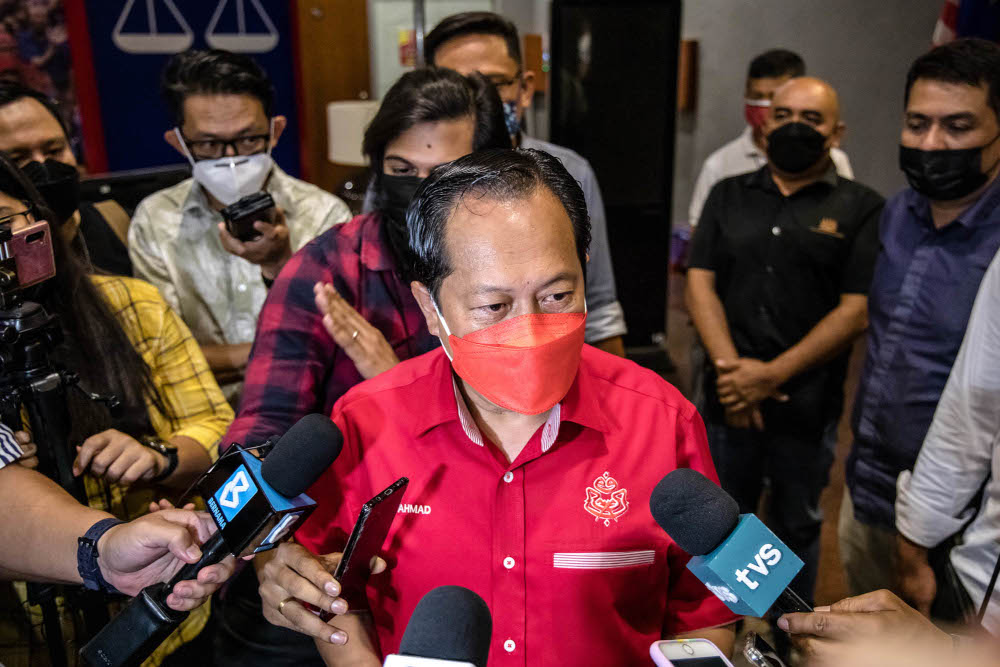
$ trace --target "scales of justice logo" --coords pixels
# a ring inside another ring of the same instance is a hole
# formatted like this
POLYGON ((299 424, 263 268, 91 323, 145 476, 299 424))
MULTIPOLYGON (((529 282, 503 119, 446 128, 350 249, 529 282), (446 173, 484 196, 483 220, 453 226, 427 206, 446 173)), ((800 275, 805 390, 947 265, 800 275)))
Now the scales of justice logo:
POLYGON ((603 521, 605 526, 610 526, 612 520, 617 523, 620 517, 626 513, 629 508, 629 503, 627 497, 627 490, 619 487, 618 482, 605 471, 602 476, 598 477, 591 486, 586 489, 586 499, 584 505, 584 510, 595 517, 595 521, 603 521))

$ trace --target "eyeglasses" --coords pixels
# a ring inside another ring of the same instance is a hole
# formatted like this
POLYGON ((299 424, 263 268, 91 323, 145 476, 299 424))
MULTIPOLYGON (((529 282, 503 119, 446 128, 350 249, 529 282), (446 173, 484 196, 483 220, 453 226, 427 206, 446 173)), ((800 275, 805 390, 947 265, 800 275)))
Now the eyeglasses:
POLYGON ((216 139, 206 140, 189 140, 182 135, 183 139, 195 160, 206 159, 216 159, 224 156, 229 147, 235 155, 246 156, 264 152, 267 148, 272 135, 268 134, 248 135, 229 140, 216 139))
POLYGON ((492 85, 497 89, 510 87, 516 83, 521 83, 522 79, 522 71, 520 69, 512 78, 506 78, 501 75, 492 75, 486 77, 492 85))
POLYGON ((31 219, 30 217, 34 211, 33 207, 27 202, 21 202, 27 207, 25 210, 0 217, 0 228, 8 227, 13 229, 13 224, 19 217, 23 217, 27 223, 31 224, 31 219))

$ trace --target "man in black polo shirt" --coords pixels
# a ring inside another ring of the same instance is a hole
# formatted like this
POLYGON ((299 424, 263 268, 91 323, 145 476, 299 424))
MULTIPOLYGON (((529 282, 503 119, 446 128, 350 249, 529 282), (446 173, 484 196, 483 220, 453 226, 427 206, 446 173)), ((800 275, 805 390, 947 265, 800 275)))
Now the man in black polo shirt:
POLYGON ((867 293, 878 248, 877 226, 884 200, 871 189, 838 176, 829 154, 844 132, 835 91, 824 81, 800 76, 777 90, 766 126, 768 164, 758 171, 721 181, 711 190, 693 239, 686 298, 691 317, 708 352, 705 419, 711 449, 723 487, 737 499, 742 512, 755 512, 765 477, 772 491, 768 514, 771 527, 807 564, 792 586, 807 600, 812 600, 818 563, 821 516, 818 504, 832 462, 850 343, 867 327, 867 293))

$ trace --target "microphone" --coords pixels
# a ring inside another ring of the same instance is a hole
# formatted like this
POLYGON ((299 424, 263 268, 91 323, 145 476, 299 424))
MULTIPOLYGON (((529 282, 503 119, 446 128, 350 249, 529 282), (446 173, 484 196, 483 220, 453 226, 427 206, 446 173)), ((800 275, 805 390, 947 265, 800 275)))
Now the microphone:
POLYGON ((407 625, 397 654, 386 656, 383 667, 486 667, 492 632, 492 619, 488 606, 478 594, 462 586, 443 586, 430 590, 418 603, 407 625))
POLYGON ((697 471, 681 468, 668 473, 655 487, 650 499, 650 508, 653 518, 668 534, 680 548, 693 556, 686 567, 733 612, 740 615, 763 617, 772 606, 780 613, 811 612, 812 608, 788 586, 805 564, 753 514, 740 515, 737 502, 716 484, 697 471))
POLYGON ((251 453, 237 446, 221 457, 195 484, 219 529, 202 547, 202 556, 197 563, 185 565, 169 582, 147 587, 79 651, 85 663, 97 667, 138 667, 189 614, 168 608, 165 600, 178 582, 195 578, 201 569, 220 561, 230 554, 243 557, 273 548, 307 518, 317 504, 304 493, 338 456, 343 446, 343 436, 334 423, 324 415, 312 414, 302 418, 279 439, 263 462, 251 453))

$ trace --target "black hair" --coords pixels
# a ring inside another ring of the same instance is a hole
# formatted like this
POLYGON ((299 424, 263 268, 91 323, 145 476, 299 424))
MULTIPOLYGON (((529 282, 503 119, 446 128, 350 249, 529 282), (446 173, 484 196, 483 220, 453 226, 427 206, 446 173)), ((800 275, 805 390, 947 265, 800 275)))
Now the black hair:
POLYGON ((183 103, 188 96, 198 94, 226 94, 249 95, 259 100, 267 117, 272 118, 275 94, 272 83, 265 71, 249 56, 218 49, 190 50, 176 54, 168 62, 163 73, 161 83, 162 92, 178 126, 183 124, 183 103))
POLYGON ((975 87, 986 87, 988 102, 1000 122, 1000 46, 993 42, 978 38, 961 38, 937 47, 918 58, 911 66, 907 75, 904 94, 904 106, 907 105, 913 84, 920 79, 937 81, 954 84, 964 84, 975 87))
POLYGON ((410 251, 413 256, 412 278, 423 283, 436 299, 442 282, 453 271, 445 249, 445 227, 458 205, 468 197, 504 202, 527 199, 540 187, 546 188, 560 200, 572 224, 579 261, 585 272, 587 251, 591 240, 591 226, 584 194, 580 185, 566 170, 561 161, 547 153, 532 149, 490 150, 476 152, 436 168, 417 190, 407 212, 407 225, 410 236, 410 251))
POLYGON ((404 74, 387 92, 375 116, 365 131, 362 148, 371 165, 376 193, 380 191, 385 151, 389 143, 417 124, 470 117, 475 121, 473 151, 489 148, 511 148, 511 140, 504 123, 502 104, 494 86, 484 77, 478 74, 463 76, 452 70, 443 68, 422 68, 404 74))
POLYGON ((496 35, 502 37, 506 43, 508 54, 517 64, 518 68, 522 67, 521 47, 517 28, 511 21, 496 13, 484 11, 474 11, 455 14, 442 19, 424 39, 424 55, 427 65, 433 65, 436 50, 444 43, 454 38, 474 34, 496 35))
POLYGON ((751 61, 748 71, 747 79, 794 77, 800 77, 805 75, 806 69, 804 61, 797 53, 784 49, 772 49, 758 55, 751 61))
POLYGON ((169 420, 174 421, 153 380, 151 370, 133 344, 88 274, 92 272, 80 234, 69 244, 54 224, 55 217, 33 184, 4 152, 0 152, 0 191, 25 202, 31 208, 36 220, 49 220, 57 273, 53 279, 29 288, 25 298, 40 302, 50 315, 57 315, 64 338, 53 357, 81 377, 81 386, 91 391, 114 394, 120 401, 121 413, 112 419, 106 409, 82 398, 77 391, 66 392, 72 423, 69 448, 98 432, 114 427, 134 437, 153 434, 148 412, 147 401, 169 420))
POLYGON ((0 80, 0 108, 26 98, 35 99, 56 119, 67 138, 70 134, 57 102, 45 94, 16 81, 0 80))

